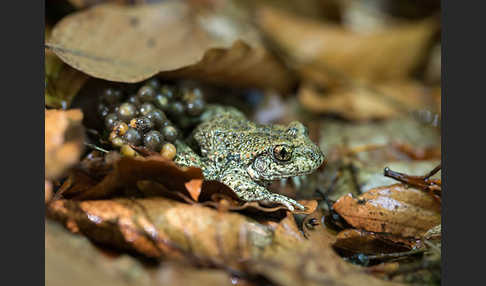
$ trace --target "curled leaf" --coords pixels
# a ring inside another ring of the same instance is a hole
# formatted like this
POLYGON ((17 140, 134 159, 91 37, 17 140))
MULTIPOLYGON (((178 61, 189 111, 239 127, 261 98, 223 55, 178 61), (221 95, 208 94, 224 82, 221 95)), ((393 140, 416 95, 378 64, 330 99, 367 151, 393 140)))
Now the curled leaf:
POLYGON ((375 232, 389 233, 406 237, 421 237, 432 227, 440 223, 441 219, 441 205, 434 198, 420 190, 408 187, 401 184, 381 187, 372 189, 355 199, 350 195, 346 195, 340 198, 333 206, 334 210, 345 219, 348 223, 357 228, 375 232))

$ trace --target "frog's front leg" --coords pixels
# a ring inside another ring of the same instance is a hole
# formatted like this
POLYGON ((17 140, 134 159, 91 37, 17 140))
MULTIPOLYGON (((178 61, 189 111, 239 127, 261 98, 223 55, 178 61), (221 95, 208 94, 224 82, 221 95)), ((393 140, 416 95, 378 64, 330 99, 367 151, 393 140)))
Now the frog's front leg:
POLYGON ((194 167, 203 168, 203 163, 199 155, 198 155, 185 143, 179 140, 176 140, 175 144, 177 151, 176 158, 175 156, 174 161, 177 165, 187 167, 194 167))
POLYGON ((247 170, 236 168, 230 168, 221 175, 220 181, 232 189, 240 199, 247 201, 264 201, 272 203, 280 203, 287 207, 290 211, 294 211, 294 206, 304 211, 305 207, 296 201, 283 195, 270 192, 264 187, 253 181, 246 171, 247 170))

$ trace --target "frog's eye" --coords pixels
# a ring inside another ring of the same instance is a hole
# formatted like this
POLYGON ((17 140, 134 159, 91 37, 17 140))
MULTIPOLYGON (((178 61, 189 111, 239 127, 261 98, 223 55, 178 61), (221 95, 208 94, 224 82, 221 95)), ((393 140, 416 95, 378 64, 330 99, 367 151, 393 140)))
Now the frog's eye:
POLYGON ((279 161, 287 161, 291 159, 292 153, 292 149, 290 146, 284 145, 278 145, 273 148, 273 157, 279 161))
POLYGON ((296 136, 300 134, 306 136, 308 136, 308 131, 306 127, 301 123, 296 121, 294 121, 290 123, 288 129, 287 128, 287 133, 292 136, 296 136))

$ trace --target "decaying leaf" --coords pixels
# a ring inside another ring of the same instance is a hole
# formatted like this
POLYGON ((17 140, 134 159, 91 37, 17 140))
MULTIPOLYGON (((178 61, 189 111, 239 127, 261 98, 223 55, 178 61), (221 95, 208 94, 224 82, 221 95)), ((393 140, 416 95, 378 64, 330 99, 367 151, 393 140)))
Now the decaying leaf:
POLYGON ((80 156, 83 149, 84 133, 84 129, 81 123, 83 116, 80 110, 75 109, 66 111, 56 110, 45 110, 45 175, 46 179, 56 179, 64 173, 66 169, 78 162, 80 156))
POLYGON ((298 17, 292 14, 264 6, 259 12, 257 22, 262 29, 273 42, 288 56, 301 67, 313 70, 317 75, 312 76, 314 80, 319 82, 342 81, 350 78, 354 80, 379 81, 393 80, 406 78, 421 60, 427 51, 426 47, 430 38, 437 29, 437 21, 433 19, 427 19, 422 22, 399 25, 371 33, 357 33, 331 24, 298 17))
POLYGON ((339 199, 333 206, 334 210, 345 219, 348 223, 357 228, 375 232, 389 233, 406 237, 421 237, 432 227, 441 223, 441 206, 433 197, 420 190, 408 187, 402 184, 396 184, 394 185, 381 187, 370 190, 357 198, 347 195, 339 199))
POLYGON ((284 67, 264 49, 254 31, 240 31, 234 22, 218 15, 201 14, 186 3, 178 1, 164 1, 164 3, 149 5, 123 6, 111 4, 102 4, 66 16, 53 28, 48 47, 67 64, 91 76, 108 80, 128 83, 139 82, 161 72, 169 72, 166 76, 179 76, 199 78, 228 85, 266 87, 284 90, 294 85, 294 79, 284 67))
POLYGON ((358 87, 350 86, 332 89, 326 92, 320 92, 310 84, 304 85, 301 87, 298 93, 300 103, 307 109, 316 113, 338 114, 348 119, 355 120, 382 119, 393 117, 431 105, 432 99, 426 92, 424 87, 414 82, 389 82, 389 83, 377 85, 372 88, 358 87))

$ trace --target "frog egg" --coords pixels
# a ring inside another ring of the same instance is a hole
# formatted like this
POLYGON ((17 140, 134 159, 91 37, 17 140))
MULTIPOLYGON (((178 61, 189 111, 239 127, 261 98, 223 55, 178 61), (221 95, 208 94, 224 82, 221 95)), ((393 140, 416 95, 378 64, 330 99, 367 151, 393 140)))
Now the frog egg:
POLYGON ((178 132, 176 128, 170 125, 163 127, 161 132, 165 139, 171 142, 175 141, 175 138, 176 140, 178 136, 178 132))
POLYGON ((117 113, 119 119, 125 122, 129 122, 132 118, 136 116, 137 111, 135 105, 134 105, 130 103, 125 103, 121 104, 117 113))
POLYGON ((148 85, 143 85, 138 91, 137 95, 142 102, 149 102, 154 100, 155 98, 155 92, 154 88, 148 85))
POLYGON ((161 150, 163 141, 163 137, 161 133, 158 131, 153 130, 145 134, 143 139, 145 147, 146 147, 153 151, 158 152, 161 150))
POLYGON ((129 128, 123 136, 123 139, 129 144, 131 144, 137 146, 141 144, 142 142, 142 137, 139 132, 135 129, 133 128, 129 128))
POLYGON ((173 160, 175 158, 176 154, 176 147, 171 143, 165 143, 162 147, 160 154, 165 158, 169 160, 173 160))

